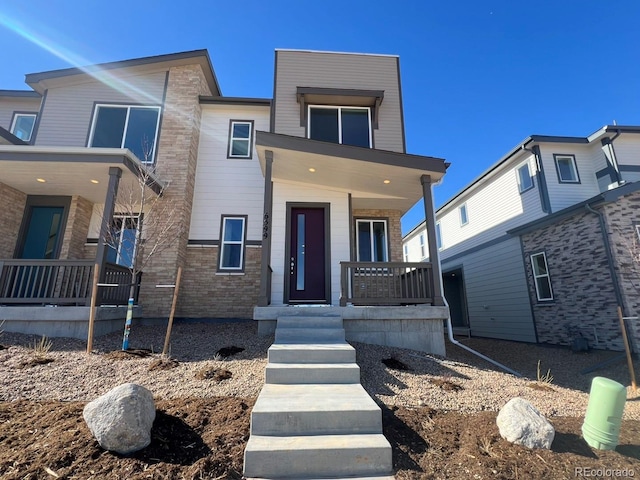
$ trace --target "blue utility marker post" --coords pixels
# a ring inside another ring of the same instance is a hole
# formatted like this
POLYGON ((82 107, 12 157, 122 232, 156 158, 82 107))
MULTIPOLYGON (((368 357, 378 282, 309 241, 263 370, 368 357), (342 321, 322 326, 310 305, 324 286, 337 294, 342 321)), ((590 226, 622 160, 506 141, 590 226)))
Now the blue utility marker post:
POLYGON ((128 303, 126 319, 123 339, 122 350, 124 351, 128 349, 129 340, 129 336, 132 320, 133 307, 134 303, 134 299, 129 297, 128 303))

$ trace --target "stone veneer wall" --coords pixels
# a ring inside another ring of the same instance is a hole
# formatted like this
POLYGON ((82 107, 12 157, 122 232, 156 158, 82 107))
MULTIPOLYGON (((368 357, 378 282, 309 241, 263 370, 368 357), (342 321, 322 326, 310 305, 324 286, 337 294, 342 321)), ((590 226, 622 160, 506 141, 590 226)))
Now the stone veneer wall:
MULTIPOLYGON (((623 299, 623 314, 627 317, 633 317, 640 316, 640 240, 636 231, 636 225, 640 224, 640 191, 623 197, 616 202, 605 205, 602 209, 605 215, 612 251, 615 261, 615 267, 623 299)), ((628 319, 626 323, 629 329, 628 334, 635 352, 640 352, 640 320, 628 319)))
MULTIPOLYGON (((354 235, 356 235, 355 224, 355 219, 378 218, 382 218, 387 219, 388 238, 390 249, 390 262, 403 262, 402 246, 401 221, 402 212, 398 210, 372 209, 353 209, 353 229, 354 235)), ((354 237, 352 240, 354 246, 356 241, 354 237)))
POLYGON ((245 250, 245 269, 243 274, 237 274, 217 273, 218 247, 189 246, 187 250, 187 260, 183 271, 176 315, 180 317, 252 318, 254 307, 257 303, 260 287, 261 247, 248 246, 245 250))
POLYGON ((27 195, 0 182, 0 203, 3 207, 2 215, 0 215, 0 258, 13 258, 20 229, 24 213, 27 195))
POLYGON ((91 202, 80 196, 73 196, 71 202, 63 239, 60 255, 59 259, 85 259, 85 244, 87 237, 92 213, 93 205, 91 202))
POLYGON ((171 247, 154 256, 144 269, 139 302, 143 307, 143 315, 147 317, 168 316, 171 304, 172 296, 167 289, 157 289, 154 285, 171 283, 175 280, 178 266, 182 266, 187 271, 187 243, 191 216, 200 130, 201 110, 199 95, 212 95, 201 68, 198 64, 170 68, 156 162, 157 172, 161 179, 171 182, 160 201, 171 203, 177 213, 173 218, 179 222, 181 233, 171 247))
POLYGON ((539 343, 570 345, 578 332, 589 341, 591 348, 623 349, 616 311, 616 298, 598 219, 595 214, 585 212, 521 236, 528 285, 539 343), (554 300, 549 302, 538 302, 533 279, 530 254, 545 252, 552 286, 554 300))

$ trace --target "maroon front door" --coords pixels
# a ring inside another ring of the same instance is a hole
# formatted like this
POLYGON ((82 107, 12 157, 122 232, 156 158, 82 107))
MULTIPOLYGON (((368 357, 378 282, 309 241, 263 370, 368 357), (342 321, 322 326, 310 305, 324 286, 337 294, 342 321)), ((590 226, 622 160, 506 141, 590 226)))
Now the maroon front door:
POLYGON ((325 236, 326 232, 325 221, 326 209, 321 207, 291 207, 290 216, 289 263, 288 273, 289 277, 289 303, 326 303, 328 299, 327 290, 326 253, 325 236))

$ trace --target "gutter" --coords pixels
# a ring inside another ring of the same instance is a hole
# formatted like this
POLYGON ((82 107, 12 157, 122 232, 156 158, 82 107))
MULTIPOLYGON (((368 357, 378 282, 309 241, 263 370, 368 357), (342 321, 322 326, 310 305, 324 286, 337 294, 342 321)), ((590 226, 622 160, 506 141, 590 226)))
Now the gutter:
POLYGON ((622 309, 623 305, 623 300, 620 285, 615 270, 613 256, 611 252, 611 246, 610 244, 603 213, 592 208, 590 204, 586 204, 584 209, 598 216, 606 255, 614 290, 618 304, 622 309))

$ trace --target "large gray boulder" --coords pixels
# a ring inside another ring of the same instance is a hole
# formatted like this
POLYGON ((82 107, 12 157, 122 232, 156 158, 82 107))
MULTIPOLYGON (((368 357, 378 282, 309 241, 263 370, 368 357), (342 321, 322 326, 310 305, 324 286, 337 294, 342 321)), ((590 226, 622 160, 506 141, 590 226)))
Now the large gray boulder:
POLYGON ((524 399, 516 397, 503 406, 497 417, 497 423, 501 436, 510 442, 530 448, 542 448, 549 449, 553 441, 555 434, 555 429, 551 424, 531 403, 524 399))
POLYGON ((83 411, 83 417, 90 430, 102 448, 122 454, 129 454, 139 450, 149 445, 151 440, 150 433, 156 412, 152 394, 149 390, 137 384, 129 383, 116 387, 100 397, 87 404, 83 411))

